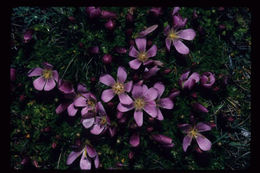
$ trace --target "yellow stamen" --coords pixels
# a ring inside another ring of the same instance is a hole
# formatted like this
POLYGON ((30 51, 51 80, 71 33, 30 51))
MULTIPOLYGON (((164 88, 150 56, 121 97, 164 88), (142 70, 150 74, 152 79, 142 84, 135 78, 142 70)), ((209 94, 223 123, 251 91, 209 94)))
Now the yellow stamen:
POLYGON ((134 107, 138 110, 140 110, 144 108, 145 104, 145 103, 144 99, 141 98, 137 98, 134 102, 134 107))
POLYGON ((101 119, 100 123, 101 125, 105 125, 107 122, 106 116, 103 116, 101 119))
POLYGON ((138 56, 138 60, 143 61, 141 62, 146 62, 148 59, 147 54, 144 52, 140 52, 138 56))
POLYGON ((169 34, 168 35, 169 38, 173 40, 179 37, 173 30, 170 30, 169 34))
POLYGON ((43 72, 43 76, 45 79, 49 79, 52 78, 52 70, 46 69, 44 69, 43 72))
POLYGON ((112 90, 113 90, 115 94, 120 94, 124 92, 124 85, 122 83, 118 82, 117 82, 112 86, 112 90))
POLYGON ((192 137, 197 137, 198 133, 196 129, 193 129, 189 132, 192 137))

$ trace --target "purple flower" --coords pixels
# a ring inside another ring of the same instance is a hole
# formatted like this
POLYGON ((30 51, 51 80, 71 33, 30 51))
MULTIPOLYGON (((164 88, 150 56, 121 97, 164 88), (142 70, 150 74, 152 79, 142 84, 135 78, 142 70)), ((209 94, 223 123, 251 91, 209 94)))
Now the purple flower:
POLYGON ((16 77, 16 70, 14 68, 10 68, 10 79, 11 81, 15 81, 16 77))
POLYGON ((157 89, 158 93, 157 99, 156 100, 157 116, 156 118, 159 120, 163 120, 164 118, 159 108, 162 107, 160 108, 169 109, 173 109, 174 105, 174 104, 170 98, 169 97, 163 98, 161 98, 162 95, 165 89, 165 86, 160 82, 158 82, 154 84, 153 88, 157 89))
POLYGON ((180 78, 179 80, 179 84, 182 89, 187 89, 191 90, 194 85, 200 81, 200 76, 199 74, 195 72, 193 73, 189 76, 190 72, 191 71, 186 71, 188 72, 183 73, 180 78))
POLYGON ((154 134, 150 136, 153 138, 152 139, 159 143, 164 147, 169 148, 174 146, 173 142, 172 144, 172 139, 164 135, 158 134, 154 134))
POLYGON ((33 81, 34 88, 37 90, 41 91, 44 89, 45 91, 49 91, 53 89, 56 85, 56 82, 58 82, 59 76, 57 71, 56 70, 52 70, 53 66, 51 64, 47 63, 43 63, 43 68, 39 68, 39 67, 32 69, 28 72, 28 76, 30 77, 39 76, 41 77, 39 77, 33 81))
POLYGON ((200 149, 204 151, 207 151, 211 149, 211 142, 204 136, 200 133, 198 132, 202 132, 211 130, 211 127, 204 123, 200 122, 196 124, 198 125, 193 126, 193 127, 189 124, 182 124, 179 126, 181 129, 183 133, 188 134, 184 137, 183 142, 183 150, 186 152, 187 149, 191 143, 192 139, 195 138, 198 144, 200 149))
POLYGON ((89 7, 86 7, 86 12, 91 20, 92 19, 99 17, 101 14, 101 9, 99 8, 97 8, 93 6, 89 7))
POLYGON ((141 31, 138 35, 139 38, 145 37, 146 36, 152 32, 156 29, 157 29, 158 25, 156 24, 157 25, 153 25, 147 28, 143 31, 141 31))
POLYGON ((131 47, 129 52, 129 56, 136 58, 136 59, 129 62, 130 67, 133 69, 137 70, 143 62, 143 65, 146 65, 152 61, 148 59, 151 57, 152 57, 156 56, 157 50, 157 49, 156 45, 153 45, 147 52, 146 50, 146 46, 147 40, 144 38, 136 38, 135 41, 136 45, 138 49, 138 52, 133 45, 132 47, 131 47))
POLYGON ((130 140, 129 142, 132 147, 136 147, 139 146, 140 142, 140 137, 138 133, 135 133, 131 135, 130 140))
POLYGON ((172 12, 173 22, 173 26, 176 30, 177 29, 181 28, 185 26, 187 21, 187 18, 182 18, 182 16, 178 13, 180 9, 180 7, 174 7, 173 11, 172 12))
POLYGON ((147 68, 146 67, 143 75, 144 79, 148 79, 153 76, 157 74, 156 73, 161 69, 156 66, 153 67, 149 69, 147 68))
POLYGON ((201 84, 202 86, 206 88, 210 88, 215 82, 215 79, 214 74, 213 74, 210 72, 206 72, 202 74, 200 78, 201 84))
POLYGON ((116 95, 118 95, 120 102, 120 103, 128 105, 132 103, 134 101, 125 93, 131 91, 133 82, 131 81, 124 83, 125 82, 127 78, 127 73, 123 66, 122 68, 121 66, 120 66, 117 71, 117 81, 115 81, 113 77, 111 75, 107 74, 101 76, 99 80, 102 83, 106 85, 111 87, 111 89, 107 89, 102 92, 101 98, 104 102, 108 102, 116 95))
POLYGON ((108 117, 104 108, 101 102, 98 102, 97 105, 98 115, 96 115, 95 120, 93 123, 93 126, 91 130, 90 131, 92 134, 97 135, 98 135, 105 132, 108 128, 111 136, 112 137, 113 137, 115 133, 115 128, 114 130, 111 126, 111 123, 109 117, 108 117))
POLYGON ((90 170, 92 165, 91 163, 93 159, 94 161, 95 168, 98 168, 99 166, 99 159, 98 155, 96 151, 92 146, 88 145, 86 145, 82 150, 78 152, 72 151, 69 155, 66 162, 67 165, 71 165, 80 155, 82 155, 80 161, 80 168, 83 170, 90 170))
POLYGON ((24 38, 24 42, 27 43, 32 39, 33 30, 28 30, 24 33, 24 37, 22 38, 24 38))
POLYGON ((87 90, 85 86, 81 84, 78 84, 77 88, 77 92, 74 91, 74 88, 73 88, 71 83, 67 82, 64 82, 60 85, 59 90, 60 90, 64 93, 66 98, 68 98, 70 101, 62 103, 56 108, 56 113, 59 114, 65 110, 67 109, 68 115, 71 116, 75 116, 78 110, 75 106, 75 101, 81 96, 87 94, 88 91, 87 90))
POLYGON ((138 85, 134 85, 132 92, 132 97, 134 98, 134 102, 132 104, 128 105, 124 105, 120 103, 119 103, 117 107, 118 111, 123 112, 125 112, 135 109, 134 116, 135 121, 136 123, 139 127, 142 126, 143 122, 143 110, 147 113, 152 117, 154 118, 157 116, 157 112, 155 99, 156 99, 158 94, 156 89, 152 88, 148 89, 149 88, 145 85, 142 86, 138 85))
POLYGON ((105 23, 105 27, 109 30, 113 30, 115 26, 115 21, 111 19, 110 19, 105 23))
POLYGON ((192 106, 193 110, 197 112, 201 112, 208 113, 208 112, 207 108, 206 108, 202 105, 198 103, 193 103, 192 106))

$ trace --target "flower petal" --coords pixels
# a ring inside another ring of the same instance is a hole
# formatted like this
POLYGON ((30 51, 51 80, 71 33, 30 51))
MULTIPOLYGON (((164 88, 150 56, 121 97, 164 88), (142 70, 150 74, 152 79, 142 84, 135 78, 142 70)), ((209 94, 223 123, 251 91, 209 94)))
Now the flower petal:
POLYGON ((59 79, 59 75, 57 71, 57 70, 53 70, 52 72, 53 78, 57 83, 59 79))
POLYGON ((160 82, 158 82, 154 84, 153 88, 157 89, 158 93, 158 97, 159 99, 162 95, 165 89, 165 86, 160 82))
POLYGON ((159 108, 157 108, 157 117, 156 118, 161 121, 164 119, 164 118, 159 108))
POLYGON ((48 79, 44 87, 45 92, 46 91, 49 91, 53 89, 56 85, 55 81, 53 80, 55 79, 48 79))
POLYGON ((95 168, 98 168, 99 167, 99 163, 100 163, 98 155, 97 155, 94 160, 95 168))
POLYGON ((82 124, 85 128, 88 128, 92 127, 93 123, 94 125, 94 120, 96 119, 92 118, 86 118, 88 119, 83 119, 82 124))
POLYGON ((67 107, 67 111, 69 116, 75 116, 77 112, 77 109, 75 108, 73 103, 71 104, 67 107))
POLYGON ((172 40, 168 38, 166 38, 165 41, 166 47, 168 51, 170 51, 172 40))
POLYGON ((117 74, 117 78, 119 82, 124 83, 127 77, 127 73, 125 69, 125 68, 120 66, 118 69, 117 74))
POLYGON ((181 54, 188 54, 189 52, 189 48, 184 44, 183 44, 181 40, 176 40, 172 42, 174 43, 173 44, 178 52, 181 54))
POLYGON ((97 156, 97 154, 96 150, 92 147, 88 145, 86 145, 87 151, 87 153, 89 157, 93 158, 97 156))
POLYGON ((83 154, 80 161, 80 168, 83 170, 90 170, 91 168, 91 161, 86 157, 84 157, 84 154, 83 154))
POLYGON ((36 68, 31 69, 28 73, 28 77, 39 76, 41 76, 43 72, 43 69, 38 67, 36 68))
POLYGON ((157 49, 156 45, 153 45, 147 52, 147 58, 154 57, 155 55, 156 57, 157 49))
POLYGON ((131 46, 129 52, 129 56, 137 58, 135 57, 137 57, 139 53, 135 48, 134 46, 131 46))
POLYGON ((208 113, 208 109, 202 105, 198 103, 193 103, 192 106, 195 111, 199 112, 203 112, 208 113))
POLYGON ((167 145, 172 144, 172 139, 164 135, 158 134, 153 134, 152 136, 152 140, 153 139, 158 142, 162 144, 163 144, 167 145))
POLYGON ((66 94, 68 94, 74 92, 73 84, 71 82, 63 80, 60 80, 59 82, 58 89, 62 92, 66 94))
POLYGON ((140 143, 140 139, 139 134, 135 133, 130 137, 130 142, 128 143, 130 143, 132 147, 137 147, 140 143))
POLYGON ((130 92, 132 88, 133 84, 133 81, 130 81, 124 84, 124 88, 126 92, 130 92))
POLYGON ((179 37, 186 40, 193 40, 195 38, 196 34, 194 30, 192 29, 186 29, 179 31, 178 34, 179 37))
POLYGON ((69 165, 71 164, 80 156, 83 151, 83 150, 79 152, 76 152, 72 151, 69 155, 67 159, 66 164, 69 165))
POLYGON ((92 109, 93 108, 91 108, 87 106, 85 107, 81 110, 81 115, 87 117, 85 116, 89 113, 87 112, 92 109))
POLYGON ((134 99, 139 97, 143 96, 143 87, 138 85, 134 85, 132 91, 132 96, 134 99))
POLYGON ((74 105, 78 107, 86 107, 87 105, 86 100, 87 102, 86 98, 85 98, 81 96, 82 97, 78 97, 74 102, 74 105))
POLYGON ((147 71, 143 73, 145 74, 143 74, 144 79, 148 79, 153 76, 157 74, 156 73, 161 69, 156 66, 155 66, 151 68, 147 71))
POLYGON ((155 30, 158 26, 157 24, 155 25, 153 25, 149 27, 143 31, 138 34, 138 37, 144 37, 155 30))
POLYGON ((165 109, 173 109, 174 105, 171 99, 169 98, 162 98, 161 100, 160 98, 159 105, 159 106, 165 109))
POLYGON ((178 12, 180 9, 180 7, 174 7, 173 11, 172 12, 172 16, 174 16, 177 12, 178 14, 178 12))
POLYGON ((208 125, 204 123, 200 122, 198 124, 197 122, 196 129, 199 131, 197 132, 202 132, 211 130, 211 126, 208 125))
POLYGON ((42 91, 44 87, 46 82, 44 78, 43 77, 39 77, 33 81, 34 88, 37 90, 42 91))
POLYGON ((196 137, 196 140, 201 150, 206 151, 210 150, 211 149, 211 145, 212 145, 210 141, 204 136, 200 134, 196 137))
POLYGON ((145 101, 151 101, 156 99, 158 95, 157 89, 156 89, 152 87, 153 88, 148 89, 145 93, 144 91, 144 95, 145 101))
POLYGON ((104 126, 101 127, 99 124, 95 124, 90 131, 91 133, 95 135, 99 135, 104 129, 104 126))
POLYGON ((144 108, 144 111, 150 115, 151 117, 155 118, 157 115, 157 111, 155 101, 151 101, 147 103, 144 108))
POLYGON ((170 25, 167 25, 164 29, 164 35, 167 36, 170 30, 170 25))
POLYGON ((129 111, 135 107, 131 104, 132 105, 122 105, 120 102, 117 107, 117 110, 121 112, 125 112, 129 111))
POLYGON ((139 127, 141 127, 143 123, 143 111, 141 110, 135 110, 134 114, 134 118, 136 123, 139 127))
POLYGON ((125 93, 123 93, 117 96, 119 96, 120 103, 124 104, 125 105, 129 105, 133 103, 133 99, 132 101, 131 97, 130 97, 125 93))
POLYGON ((191 143, 192 139, 192 137, 188 135, 186 135, 183 139, 183 149, 185 153, 187 150, 187 149, 191 143))
POLYGON ((55 112, 56 110, 56 114, 60 114, 61 113, 65 110, 66 110, 69 104, 67 103, 62 103, 56 108, 55 112))
POLYGON ((82 84, 78 84, 77 88, 77 92, 80 93, 84 93, 88 92, 86 86, 82 84))
POLYGON ((100 82, 108 86, 112 86, 115 82, 114 78, 110 75, 108 74, 104 74, 106 75, 102 75, 99 79, 100 82))
POLYGON ((139 51, 141 52, 145 52, 146 50, 146 44, 147 40, 144 38, 137 38, 136 37, 135 42, 139 51))
POLYGON ((131 61, 130 60, 129 65, 132 69, 137 70, 141 65, 142 64, 141 61, 140 61, 137 59, 131 61))
POLYGON ((101 99, 105 102, 109 102, 112 98, 113 100, 113 98, 115 95, 114 91, 111 89, 107 89, 103 91, 101 97, 101 99))
POLYGON ((105 110, 100 100, 97 104, 98 108, 98 110, 99 114, 103 116, 107 115, 105 110))
POLYGON ((191 132, 192 126, 189 124, 179 124, 178 126, 182 132, 183 133, 187 134, 190 130, 191 132))

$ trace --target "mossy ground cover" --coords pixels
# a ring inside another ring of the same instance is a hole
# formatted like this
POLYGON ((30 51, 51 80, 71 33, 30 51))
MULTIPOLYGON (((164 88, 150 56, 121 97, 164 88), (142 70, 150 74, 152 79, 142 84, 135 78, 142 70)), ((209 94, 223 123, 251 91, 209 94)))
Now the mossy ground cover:
POLYGON ((85 11, 85 7, 70 8, 66 7, 44 8, 18 7, 12 9, 11 22, 11 67, 16 69, 16 80, 11 82, 11 90, 10 121, 11 127, 10 136, 11 168, 16 169, 79 169, 79 158, 71 166, 66 165, 66 160, 77 139, 83 143, 87 138, 92 143, 99 155, 100 163, 100 169, 162 169, 192 170, 203 169, 207 170, 218 169, 244 169, 250 167, 250 145, 251 137, 250 133, 251 115, 251 92, 250 88, 251 64, 250 56, 251 50, 251 11, 247 8, 214 8, 182 7, 179 14, 188 19, 186 28, 193 28, 196 33, 195 40, 184 42, 190 49, 190 53, 185 56, 178 54, 174 48, 168 53, 165 44, 164 27, 168 24, 172 25, 172 8, 163 8, 163 14, 158 18, 153 18, 149 13, 150 7, 101 7, 101 9, 111 11, 117 14, 116 25, 113 31, 107 30, 104 25, 108 19, 101 19, 90 21, 85 11), (127 121, 122 125, 116 118, 118 99, 112 99, 113 105, 103 104, 112 122, 117 128, 116 135, 111 138, 108 133, 97 136, 93 135, 82 126, 80 112, 74 117, 68 116, 67 112, 57 115, 54 110, 61 103, 63 96, 57 88, 47 92, 34 90, 33 81, 27 74, 30 69, 41 66, 44 61, 53 65, 61 77, 72 82, 75 88, 78 83, 83 83, 100 100, 102 91, 108 88, 98 81, 101 74, 108 73, 115 77, 119 66, 125 67, 128 73, 128 80, 139 81, 133 78, 143 79, 141 73, 130 68, 128 62, 133 59, 127 54, 119 54, 114 51, 114 47, 119 46, 129 50, 130 46, 129 42, 135 38, 139 32, 154 24, 158 24, 158 28, 146 37, 158 48, 155 59, 164 63, 156 75, 143 82, 151 88, 155 82, 160 81, 165 85, 164 97, 168 96, 174 87, 182 92, 174 101, 174 108, 170 110, 163 110, 164 121, 149 120, 147 115, 144 115, 144 125, 138 129, 140 136, 140 145, 134 149, 129 143, 129 138, 134 130, 129 127, 133 121, 133 112, 126 113, 127 121), (213 143, 210 151, 199 153, 196 149, 196 144, 194 140, 186 153, 182 148, 183 135, 177 125, 190 122, 191 106, 193 102, 199 102, 207 108, 209 113, 195 114, 196 121, 211 122, 217 125, 204 135, 213 143), (178 82, 180 77, 186 70, 201 73, 210 71, 215 75, 216 81, 212 90, 207 90, 197 87, 192 91, 196 96, 184 92, 180 87, 178 82), (160 133, 172 138, 175 147, 169 148, 163 148, 150 138, 151 133, 160 133), (131 27, 126 24, 126 14, 133 10, 134 22, 131 27), (32 39, 25 44, 23 36, 27 29, 33 30, 32 39), (103 64, 102 59, 103 55, 109 53, 113 58, 111 64, 103 64), (99 46, 100 53, 92 56, 87 49, 92 46, 99 46), (129 40, 126 34, 127 28, 132 28, 133 33, 129 40), (155 129, 149 133, 146 128, 151 126, 155 129), (134 156, 131 160, 128 155, 132 151, 134 156), (171 69, 170 73, 163 73, 167 69, 171 69), (69 20, 70 16, 74 16, 74 20, 69 20), (227 78, 227 85, 223 81, 227 78), (24 159, 28 162, 23 164, 24 159))

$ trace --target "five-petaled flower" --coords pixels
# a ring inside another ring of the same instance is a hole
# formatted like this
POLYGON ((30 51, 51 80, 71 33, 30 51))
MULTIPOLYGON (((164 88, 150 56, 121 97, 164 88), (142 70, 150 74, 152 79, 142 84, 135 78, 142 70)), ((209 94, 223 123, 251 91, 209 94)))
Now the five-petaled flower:
POLYGON ((96 151, 92 146, 87 144, 82 150, 78 152, 74 151, 71 152, 68 157, 66 163, 67 165, 71 165, 80 155, 82 155, 80 161, 80 168, 83 170, 90 170, 92 165, 91 162, 93 159, 94 161, 95 168, 98 168, 99 166, 99 159, 98 155, 96 151))
POLYGON ((136 123, 139 127, 142 126, 143 122, 143 110, 147 113, 152 117, 154 118, 157 116, 157 112, 155 99, 156 99, 158 94, 156 89, 152 87, 153 88, 147 89, 149 88, 145 85, 142 86, 138 85, 134 85, 133 89, 132 90, 132 96, 134 99, 133 103, 129 105, 124 105, 120 103, 119 103, 117 107, 118 111, 123 112, 125 112, 135 109, 134 116, 136 123))
POLYGON ((58 83, 59 77, 58 73, 56 70, 52 70, 53 68, 54 67, 50 64, 46 62, 44 63, 43 64, 43 68, 38 67, 36 68, 31 69, 28 73, 29 78, 30 77, 39 76, 41 77, 39 77, 33 81, 34 88, 37 90, 41 91, 44 89, 45 91, 49 91, 53 89, 56 85, 57 81, 58 83))
POLYGON ((186 152, 187 149, 191 143, 192 139, 195 138, 200 149, 204 151, 207 151, 211 149, 211 145, 212 145, 210 141, 204 136, 199 132, 211 131, 211 126, 208 125, 204 123, 200 122, 193 126, 189 124, 183 124, 179 125, 180 128, 183 133, 188 134, 184 137, 183 142, 183 150, 186 152))
POLYGON ((130 104, 134 101, 125 93, 131 91, 133 82, 131 81, 124 83, 125 82, 127 77, 127 73, 125 69, 123 67, 119 67, 117 71, 117 81, 115 81, 113 77, 111 75, 107 74, 101 76, 99 80, 102 83, 106 85, 111 87, 111 89, 107 89, 102 92, 101 98, 104 102, 108 102, 116 95, 118 95, 120 102, 120 103, 129 105, 130 104))
POLYGON ((156 45, 153 45, 147 52, 146 50, 146 46, 147 42, 146 38, 136 38, 135 41, 136 45, 138 49, 138 52, 133 45, 132 47, 131 47, 129 52, 129 56, 136 58, 136 59, 129 62, 130 67, 135 70, 136 70, 142 65, 140 64, 146 65, 150 63, 151 63, 152 60, 149 60, 149 58, 156 56, 157 50, 157 49, 156 45))
POLYGON ((200 78, 201 84, 202 86, 206 88, 210 88, 215 82, 215 79, 214 74, 213 74, 210 72, 206 72, 202 74, 200 78))

